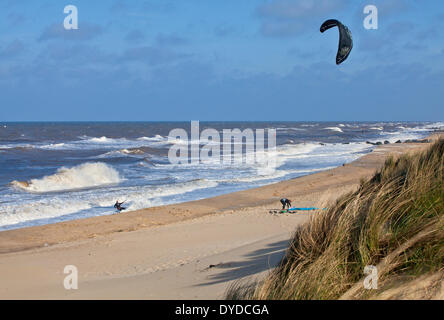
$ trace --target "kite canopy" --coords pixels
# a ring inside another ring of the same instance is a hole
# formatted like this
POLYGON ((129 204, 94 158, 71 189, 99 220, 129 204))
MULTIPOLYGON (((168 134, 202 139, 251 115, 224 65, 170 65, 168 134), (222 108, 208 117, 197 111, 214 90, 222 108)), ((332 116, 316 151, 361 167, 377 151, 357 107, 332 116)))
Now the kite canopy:
POLYGON ((322 33, 329 29, 334 27, 338 27, 340 36, 339 39, 339 43, 338 50, 336 58, 336 64, 338 65, 345 61, 349 55, 353 47, 353 42, 351 33, 349 29, 339 21, 334 19, 329 19, 324 22, 320 28, 320 32, 322 33))

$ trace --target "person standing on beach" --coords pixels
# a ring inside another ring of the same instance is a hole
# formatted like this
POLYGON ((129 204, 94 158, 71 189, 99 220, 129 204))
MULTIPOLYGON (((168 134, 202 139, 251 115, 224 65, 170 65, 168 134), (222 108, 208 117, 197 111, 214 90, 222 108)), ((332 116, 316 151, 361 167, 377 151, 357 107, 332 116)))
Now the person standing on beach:
POLYGON ((283 205, 282 210, 284 210, 287 205, 288 209, 290 209, 291 205, 291 201, 288 199, 284 198, 280 200, 281 204, 283 205))

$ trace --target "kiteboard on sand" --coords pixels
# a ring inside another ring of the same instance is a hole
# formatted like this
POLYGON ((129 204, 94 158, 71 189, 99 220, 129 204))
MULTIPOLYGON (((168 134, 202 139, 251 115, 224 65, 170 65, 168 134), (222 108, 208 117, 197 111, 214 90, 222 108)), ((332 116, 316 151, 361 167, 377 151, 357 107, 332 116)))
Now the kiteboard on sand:
POLYGON ((322 210, 326 210, 326 208, 321 209, 319 208, 314 207, 300 208, 299 208, 294 207, 289 209, 283 210, 281 210, 281 213, 296 213, 296 211, 307 211, 322 210))

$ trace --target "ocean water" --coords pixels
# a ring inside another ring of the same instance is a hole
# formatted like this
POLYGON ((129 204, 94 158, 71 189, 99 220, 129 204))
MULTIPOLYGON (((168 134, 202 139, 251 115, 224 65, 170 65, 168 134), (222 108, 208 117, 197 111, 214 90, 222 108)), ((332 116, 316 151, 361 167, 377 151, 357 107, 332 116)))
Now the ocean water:
POLYGON ((257 164, 223 165, 219 163, 183 164, 171 164, 168 159, 168 152, 172 146, 183 141, 168 141, 168 135, 171 129, 182 128, 190 133, 190 123, 168 122, 120 123, 0 123, 0 230, 5 230, 115 213, 113 206, 116 200, 124 201, 128 211, 162 205, 206 198, 230 192, 252 188, 324 170, 350 162, 376 148, 366 142, 407 140, 427 137, 433 130, 444 127, 444 123, 420 122, 319 122, 200 122, 200 129, 213 128, 222 133, 223 129, 250 129, 276 128, 276 154, 277 166, 275 172, 265 173, 258 171, 257 164))

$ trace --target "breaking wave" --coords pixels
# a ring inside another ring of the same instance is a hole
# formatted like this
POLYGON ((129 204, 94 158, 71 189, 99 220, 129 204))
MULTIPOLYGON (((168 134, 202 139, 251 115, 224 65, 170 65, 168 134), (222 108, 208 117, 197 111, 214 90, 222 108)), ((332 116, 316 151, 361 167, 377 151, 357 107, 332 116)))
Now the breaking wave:
POLYGON ((323 129, 328 130, 330 130, 336 132, 341 132, 342 134, 343 130, 341 128, 337 127, 327 127, 323 129))
POLYGON ((153 137, 140 137, 136 140, 143 141, 162 141, 166 139, 162 136, 160 135, 156 135, 153 137))
POLYGON ((86 163, 70 168, 61 167, 54 175, 49 175, 39 179, 33 179, 29 181, 15 181, 10 183, 15 187, 30 192, 41 193, 58 191, 82 189, 100 186, 103 185, 120 183, 121 179, 118 172, 110 166, 103 163, 86 163))

